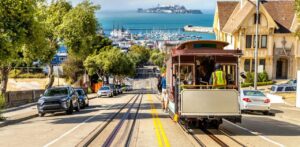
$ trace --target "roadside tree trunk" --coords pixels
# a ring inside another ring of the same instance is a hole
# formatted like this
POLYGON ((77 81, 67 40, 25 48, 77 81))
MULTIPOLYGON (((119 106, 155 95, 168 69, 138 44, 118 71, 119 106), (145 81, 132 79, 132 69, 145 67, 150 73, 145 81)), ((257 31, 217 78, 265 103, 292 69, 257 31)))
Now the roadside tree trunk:
POLYGON ((54 79, 53 69, 53 65, 48 65, 48 71, 49 69, 48 74, 48 82, 45 88, 47 89, 52 87, 54 83, 55 77, 54 79))
POLYGON ((5 67, 1 68, 1 81, 0 90, 1 88, 0 95, 1 95, 6 93, 8 80, 8 76, 10 69, 9 67, 5 67))
POLYGON ((106 84, 109 84, 109 76, 107 75, 105 76, 106 80, 106 84))

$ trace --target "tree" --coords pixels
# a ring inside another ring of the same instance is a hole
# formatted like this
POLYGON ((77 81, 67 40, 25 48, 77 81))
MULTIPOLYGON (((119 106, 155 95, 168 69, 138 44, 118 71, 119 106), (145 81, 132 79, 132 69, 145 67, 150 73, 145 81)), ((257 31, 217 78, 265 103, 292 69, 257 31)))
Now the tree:
POLYGON ((130 48, 129 55, 132 60, 133 60, 137 67, 138 66, 142 66, 148 62, 150 57, 150 50, 145 48, 146 47, 135 45, 134 45, 130 48))
POLYGON ((85 0, 85 1, 79 4, 67 13, 63 18, 63 23, 59 26, 60 35, 64 42, 68 48, 68 53, 75 57, 79 58, 84 59, 90 54, 94 52, 94 49, 92 45, 94 42, 97 30, 99 29, 99 26, 97 20, 95 16, 95 11, 99 9, 100 7, 96 5, 93 5, 89 0, 85 0))
POLYGON ((22 60, 24 56, 24 50, 29 54, 34 52, 30 48, 24 49, 28 45, 32 43, 32 38, 39 40, 41 36, 34 34, 38 32, 34 30, 38 27, 39 23, 35 17, 37 4, 37 0, 24 0, 20 1, 12 0, 4 0, 6 1, 1 1, 0 6, 0 55, 1 87, 0 95, 6 93, 8 78, 8 74, 12 66, 22 60))
MULTIPOLYGON (((74 64, 74 68, 77 68, 78 72, 75 74, 78 76, 84 73, 83 62, 89 55, 95 53, 101 46, 99 40, 102 40, 101 36, 97 35, 97 31, 100 27, 95 16, 95 11, 101 7, 92 4, 89 0, 85 0, 69 11, 62 19, 63 23, 58 28, 60 36, 63 40, 68 49, 68 54, 73 58, 72 60, 77 62, 74 64), (78 71, 83 71, 81 73, 78 71)), ((65 69, 68 66, 64 66, 64 70, 66 71, 69 69, 65 69)), ((102 42, 104 45, 110 42, 102 42)), ((68 77, 74 80, 74 77, 68 77)), ((76 81, 71 81, 74 82, 76 81)))
POLYGON ((164 66, 165 62, 166 54, 159 51, 159 50, 155 50, 151 53, 150 62, 151 62, 155 65, 161 68, 164 66))
POLYGON ((44 52, 43 56, 42 54, 42 58, 43 60, 41 62, 48 65, 48 77, 49 79, 47 84, 46 89, 52 87, 52 86, 54 82, 53 67, 54 66, 50 63, 53 58, 59 47, 60 36, 60 32, 58 31, 59 27, 63 22, 63 17, 72 9, 72 5, 65 0, 53 0, 49 6, 47 4, 41 5, 39 13, 43 23, 48 27, 44 28, 46 31, 46 35, 48 42, 49 45, 48 52, 44 52))
POLYGON ((80 74, 81 76, 84 72, 83 61, 71 55, 69 55, 67 59, 62 65, 64 73, 64 75, 65 75, 68 82, 71 83, 75 83, 78 79, 79 81, 80 74))
POLYGON ((128 55, 124 53, 122 53, 120 49, 112 47, 113 46, 107 46, 102 49, 98 54, 95 54, 90 56, 85 60, 84 65, 90 75, 97 73, 98 77, 99 76, 103 81, 105 76, 108 83, 108 77, 113 75, 114 79, 118 79, 118 81, 122 81, 122 80, 125 76, 129 76, 133 75, 135 69, 134 62, 130 59, 128 55))

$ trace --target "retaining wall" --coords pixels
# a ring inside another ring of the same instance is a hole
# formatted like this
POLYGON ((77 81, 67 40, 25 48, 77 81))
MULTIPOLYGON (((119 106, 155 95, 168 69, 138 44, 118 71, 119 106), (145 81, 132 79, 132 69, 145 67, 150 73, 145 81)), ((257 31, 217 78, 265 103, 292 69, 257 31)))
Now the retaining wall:
POLYGON ((26 91, 8 91, 5 96, 6 102, 7 107, 14 107, 38 101, 40 95, 44 93, 44 90, 30 90, 26 91))

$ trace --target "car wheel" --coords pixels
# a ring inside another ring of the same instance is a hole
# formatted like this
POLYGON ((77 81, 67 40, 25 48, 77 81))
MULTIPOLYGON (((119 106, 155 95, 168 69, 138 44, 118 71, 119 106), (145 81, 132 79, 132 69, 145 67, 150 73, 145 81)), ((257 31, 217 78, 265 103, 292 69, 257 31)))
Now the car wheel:
POLYGON ((73 112, 73 104, 71 100, 69 108, 68 107, 68 111, 67 109, 66 112, 68 114, 72 114, 73 112))
POLYGON ((39 115, 38 113, 39 117, 44 117, 45 115, 45 113, 39 113, 39 115))
POLYGON ((86 105, 85 101, 83 101, 83 103, 81 107, 79 108, 84 109, 86 105))
POLYGON ((264 111, 263 114, 265 115, 269 115, 271 113, 268 111, 264 111))
POLYGON ((80 105, 77 101, 77 107, 75 107, 75 111, 78 112, 80 112, 80 105))
POLYGON ((89 101, 88 101, 85 106, 88 107, 89 107, 89 101))

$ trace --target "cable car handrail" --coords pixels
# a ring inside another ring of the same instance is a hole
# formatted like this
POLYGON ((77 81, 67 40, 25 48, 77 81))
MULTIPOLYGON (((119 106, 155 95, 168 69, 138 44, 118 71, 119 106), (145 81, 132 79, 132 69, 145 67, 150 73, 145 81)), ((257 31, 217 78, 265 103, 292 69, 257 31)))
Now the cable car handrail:
MULTIPOLYGON (((186 89, 205 89, 203 88, 208 89, 215 89, 213 88, 217 86, 213 85, 180 85, 181 88, 186 89), (198 87, 199 88, 194 88, 194 87, 198 87)), ((239 87, 236 85, 227 85, 225 86, 226 88, 224 89, 235 89, 239 87)))

